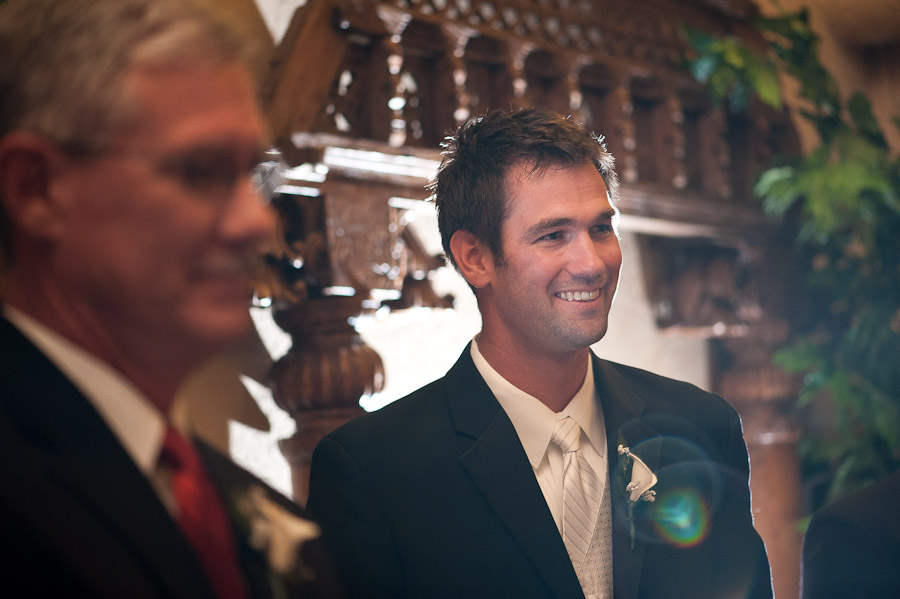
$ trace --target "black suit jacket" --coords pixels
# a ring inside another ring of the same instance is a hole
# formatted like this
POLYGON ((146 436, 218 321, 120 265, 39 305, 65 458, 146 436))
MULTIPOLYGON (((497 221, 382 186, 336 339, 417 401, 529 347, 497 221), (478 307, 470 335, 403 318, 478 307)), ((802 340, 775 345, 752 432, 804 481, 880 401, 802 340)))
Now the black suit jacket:
POLYGON ((814 514, 804 540, 803 557, 803 599, 885 599, 889 597, 900 597, 900 513, 897 508, 900 495, 900 470, 858 492, 838 500, 821 509, 814 514))
MULTIPOLYGON (((411 597, 572 598, 583 596, 579 582, 514 427, 475 368, 467 349, 446 376, 377 412, 359 417, 328 436, 317 446, 313 456, 308 508, 318 517, 352 596, 362 598, 411 597)), ((764 598, 773 595, 764 547, 751 522, 747 454, 737 413, 723 400, 689 385, 595 358, 592 365, 606 423, 612 483, 614 585, 616 598, 764 598), (659 477, 656 502, 633 504, 634 547, 629 522, 629 508, 616 449, 619 442, 629 446, 659 477)))
MULTIPOLYGON (((0 562, 0 574, 7 589, 21 588, 28 596, 135 598, 212 598, 215 594, 190 546, 150 484, 88 401, 47 358, 5 319, 0 319, 0 535, 5 557, 0 562)), ((297 506, 208 446, 198 447, 214 483, 221 489, 225 504, 253 485, 264 488, 270 499, 300 514, 297 506)), ((240 562, 252 597, 272 597, 271 577, 265 554, 248 545, 245 526, 234 521, 240 562)), ((318 541, 303 546, 303 559, 318 572, 318 579, 287 586, 296 596, 336 597, 334 577, 318 541)))

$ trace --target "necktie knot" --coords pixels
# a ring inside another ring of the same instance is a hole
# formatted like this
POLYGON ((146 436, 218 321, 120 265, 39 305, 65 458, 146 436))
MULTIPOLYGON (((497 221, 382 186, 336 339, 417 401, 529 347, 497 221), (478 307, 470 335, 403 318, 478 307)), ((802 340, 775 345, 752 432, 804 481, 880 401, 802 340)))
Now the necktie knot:
POLYGON ((567 416, 557 421, 551 439, 552 442, 560 447, 564 453, 570 453, 580 450, 580 443, 581 427, 570 417, 567 416))
POLYGON ((197 459, 194 450, 183 436, 173 428, 169 427, 166 432, 160 457, 161 462, 176 470, 181 470, 188 467, 197 459))

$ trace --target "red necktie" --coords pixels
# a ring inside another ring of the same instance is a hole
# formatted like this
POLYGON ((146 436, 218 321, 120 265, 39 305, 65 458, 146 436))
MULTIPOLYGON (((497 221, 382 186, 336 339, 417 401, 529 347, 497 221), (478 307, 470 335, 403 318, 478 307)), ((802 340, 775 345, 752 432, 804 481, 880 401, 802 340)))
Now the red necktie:
POLYGON ((201 561, 205 572, 220 599, 243 599, 248 596, 237 559, 237 552, 229 521, 217 491, 209 479, 201 461, 192 445, 180 434, 170 427, 167 431, 161 458, 171 469, 172 492, 178 505, 178 514, 176 519, 201 561))

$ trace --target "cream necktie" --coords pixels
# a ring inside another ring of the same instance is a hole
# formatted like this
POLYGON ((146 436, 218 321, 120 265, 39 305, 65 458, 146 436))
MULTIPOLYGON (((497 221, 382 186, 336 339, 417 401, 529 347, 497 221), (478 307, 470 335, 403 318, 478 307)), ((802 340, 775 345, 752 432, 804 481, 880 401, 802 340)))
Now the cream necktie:
POLYGON ((612 568, 609 511, 608 506, 602 506, 605 485, 585 459, 580 446, 581 428, 572 418, 566 417, 557 421, 551 440, 561 448, 564 454, 564 467, 562 536, 574 568, 585 592, 591 597, 611 597, 612 568))

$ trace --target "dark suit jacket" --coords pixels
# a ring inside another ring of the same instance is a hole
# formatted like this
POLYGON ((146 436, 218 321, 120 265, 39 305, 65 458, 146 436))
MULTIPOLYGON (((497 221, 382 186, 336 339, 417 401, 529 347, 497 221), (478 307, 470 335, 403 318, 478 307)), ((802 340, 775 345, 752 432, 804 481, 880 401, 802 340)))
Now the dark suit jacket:
MULTIPOLYGON (((514 427, 475 368, 467 349, 446 376, 377 412, 360 417, 324 438, 313 454, 308 509, 318 517, 352 597, 469 598, 581 598, 579 582, 514 427)), ((612 483, 615 598, 771 598, 770 574, 764 548, 751 523, 747 454, 737 413, 723 400, 689 385, 595 358, 592 365, 607 428, 612 483), (625 486, 616 449, 619 442, 629 446, 659 477, 657 502, 634 504, 635 545, 632 549, 625 486)))
MULTIPOLYGON (((0 534, 5 556, 0 562, 0 576, 6 589, 21 588, 27 596, 133 598, 211 598, 215 595, 194 552, 147 480, 87 400, 53 364, 6 320, 0 318, 0 501, 0 534)), ((198 447, 212 478, 222 492, 228 510, 229 500, 254 484, 264 488, 272 500, 300 513, 295 505, 209 447, 198 447)), ((241 563, 252 597, 271 597, 272 589, 265 555, 247 545, 246 527, 234 525, 241 563)), ((303 559, 319 571, 319 580, 289 587, 300 596, 331 597, 334 577, 323 557, 321 542, 309 542, 303 549, 303 559)))
POLYGON ((815 513, 805 536, 803 552, 803 599, 851 599, 900 597, 900 512, 897 507, 900 496, 900 470, 859 492, 833 502, 815 513))

